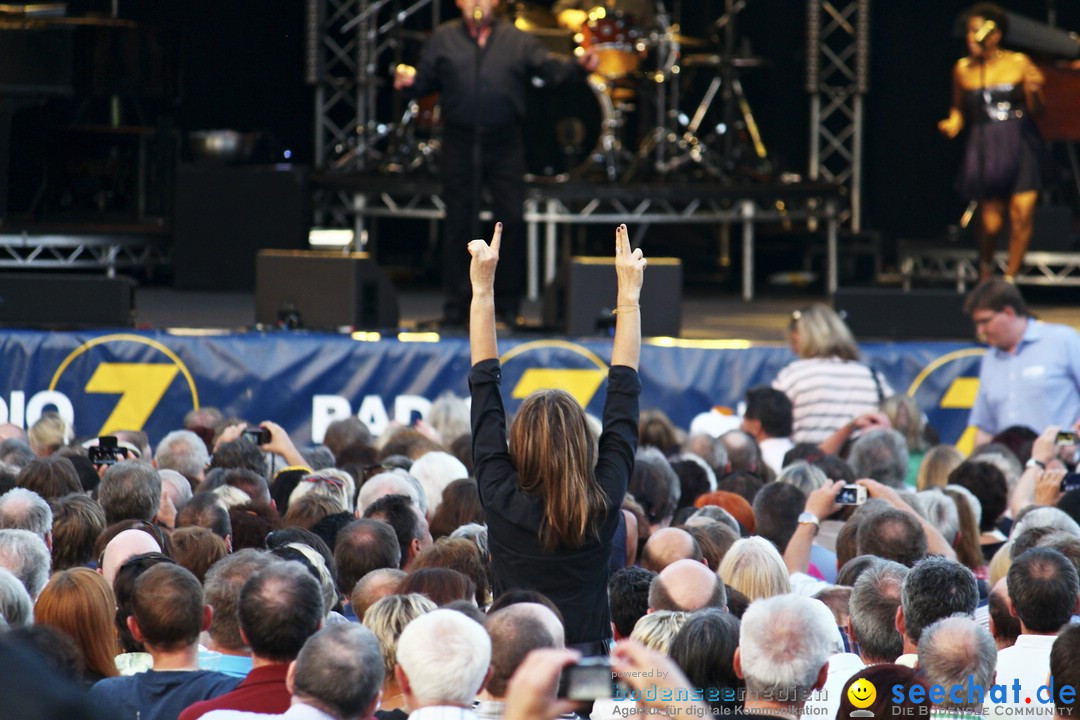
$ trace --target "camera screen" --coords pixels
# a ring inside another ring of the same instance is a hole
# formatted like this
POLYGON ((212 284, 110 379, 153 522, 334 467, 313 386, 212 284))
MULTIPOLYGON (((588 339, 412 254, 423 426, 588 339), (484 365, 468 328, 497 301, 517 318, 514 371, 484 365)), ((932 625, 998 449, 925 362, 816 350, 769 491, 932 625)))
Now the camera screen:
POLYGON ((243 437, 245 438, 257 446, 261 446, 270 442, 270 431, 264 428, 250 428, 243 431, 243 437))
POLYGON ((1056 445, 1073 445, 1077 443, 1077 436, 1075 432, 1067 431, 1062 431, 1057 433, 1056 440, 1056 445))
POLYGON ((843 487, 836 496, 836 502, 840 504, 856 504, 857 500, 857 487, 843 487))
POLYGON ((559 696, 569 699, 585 701, 602 698, 609 698, 613 695, 611 667, 608 663, 602 664, 579 664, 570 666, 564 669, 560 681, 559 696))
POLYGON ((92 464, 101 465, 109 465, 114 464, 122 458, 121 452, 118 448, 112 447, 92 446, 88 448, 88 456, 92 464))

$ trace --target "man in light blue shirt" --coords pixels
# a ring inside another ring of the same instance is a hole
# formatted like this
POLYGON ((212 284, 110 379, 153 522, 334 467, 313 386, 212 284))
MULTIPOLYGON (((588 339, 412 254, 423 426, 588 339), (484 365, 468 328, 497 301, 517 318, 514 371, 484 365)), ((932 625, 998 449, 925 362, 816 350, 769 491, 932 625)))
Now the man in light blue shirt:
POLYGON ((997 433, 1011 426, 1025 426, 1039 433, 1049 425, 1071 427, 1080 417, 1080 333, 1066 326, 1040 322, 1030 316, 1025 303, 1016 287, 999 279, 990 279, 977 286, 966 299, 965 310, 975 323, 977 335, 990 346, 982 361, 978 393, 968 423, 976 427, 975 445, 986 443, 997 433))

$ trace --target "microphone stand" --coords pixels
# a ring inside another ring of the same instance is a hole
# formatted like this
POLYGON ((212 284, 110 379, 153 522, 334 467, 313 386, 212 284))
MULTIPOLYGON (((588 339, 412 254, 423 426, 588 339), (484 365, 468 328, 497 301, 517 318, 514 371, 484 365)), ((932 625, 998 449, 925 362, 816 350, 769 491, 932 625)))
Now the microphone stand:
POLYGON ((476 17, 474 8, 474 17, 473 24, 476 34, 476 46, 474 70, 474 91, 476 98, 476 114, 473 133, 472 160, 472 175, 473 181, 471 205, 471 239, 480 238, 480 197, 482 190, 482 160, 481 131, 483 114, 480 87, 481 69, 483 48, 481 44, 481 35, 482 29, 476 17))
POLYGON ((983 262, 989 262, 991 274, 993 270, 993 257, 996 246, 996 239, 991 240, 987 234, 987 229, 982 215, 986 198, 985 179, 985 144, 986 124, 989 120, 990 98, 986 83, 986 67, 988 59, 985 46, 982 44, 982 55, 980 65, 980 92, 982 104, 982 114, 973 124, 973 131, 978 133, 976 140, 977 144, 978 184, 977 199, 980 213, 979 224, 981 233, 979 253, 980 257, 980 265, 979 272, 981 277, 983 270, 983 262), (992 248, 988 258, 983 259, 984 247, 992 248))

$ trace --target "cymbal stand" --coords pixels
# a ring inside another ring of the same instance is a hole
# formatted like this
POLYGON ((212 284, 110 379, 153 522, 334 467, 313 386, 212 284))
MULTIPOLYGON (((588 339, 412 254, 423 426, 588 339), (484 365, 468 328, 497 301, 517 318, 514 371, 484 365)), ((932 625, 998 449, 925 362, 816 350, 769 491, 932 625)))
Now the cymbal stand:
POLYGON ((663 1, 657 0, 656 22, 661 31, 657 38, 657 55, 662 59, 659 68, 652 78, 656 88, 656 125, 645 136, 632 163, 624 176, 624 180, 631 180, 654 154, 651 165, 653 170, 663 175, 667 173, 667 162, 668 148, 677 142, 677 134, 669 127, 669 123, 677 123, 679 97, 678 78, 678 62, 680 47, 674 25, 663 1))

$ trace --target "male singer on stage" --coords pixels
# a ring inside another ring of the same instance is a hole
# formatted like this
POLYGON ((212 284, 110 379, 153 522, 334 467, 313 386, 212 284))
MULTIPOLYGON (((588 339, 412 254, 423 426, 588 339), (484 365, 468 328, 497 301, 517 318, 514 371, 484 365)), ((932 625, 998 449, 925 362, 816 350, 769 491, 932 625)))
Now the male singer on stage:
POLYGON ((441 172, 446 215, 441 260, 444 294, 443 326, 463 326, 467 320, 471 294, 466 247, 469 240, 490 235, 490 228, 479 227, 480 189, 486 185, 491 197, 494 218, 504 225, 499 277, 495 288, 497 317, 506 324, 515 325, 525 281, 524 223, 523 216, 525 159, 523 133, 527 88, 535 75, 549 85, 575 80, 584 81, 597 62, 591 52, 575 60, 552 57, 538 39, 493 16, 499 0, 455 0, 463 17, 440 25, 425 44, 418 68, 401 65, 395 70, 394 89, 408 89, 414 98, 440 91, 444 125, 441 161, 441 172))

